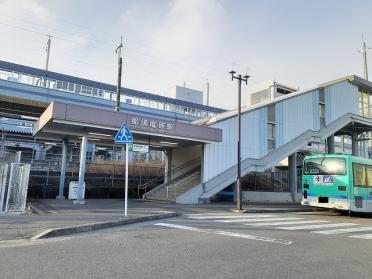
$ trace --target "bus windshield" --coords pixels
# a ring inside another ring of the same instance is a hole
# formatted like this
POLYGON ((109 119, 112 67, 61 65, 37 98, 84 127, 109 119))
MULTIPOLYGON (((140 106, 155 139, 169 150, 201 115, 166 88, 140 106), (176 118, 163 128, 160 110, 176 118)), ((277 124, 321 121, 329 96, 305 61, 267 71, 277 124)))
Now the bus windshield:
POLYGON ((346 175, 346 160, 343 158, 328 157, 325 157, 321 158, 316 158, 305 160, 304 165, 304 174, 317 175, 346 175))

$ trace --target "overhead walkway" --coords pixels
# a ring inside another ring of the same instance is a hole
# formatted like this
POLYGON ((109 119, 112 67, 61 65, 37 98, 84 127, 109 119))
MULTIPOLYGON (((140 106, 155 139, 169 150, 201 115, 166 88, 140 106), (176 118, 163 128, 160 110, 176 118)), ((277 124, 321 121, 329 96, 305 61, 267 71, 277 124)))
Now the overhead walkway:
MULTIPOLYGON (((314 131, 310 130, 305 132, 291 141, 277 149, 270 152, 265 156, 259 159, 253 159, 249 158, 242 161, 242 176, 246 175, 251 172, 262 172, 276 165, 281 161, 308 144, 312 142, 317 142, 341 131, 344 133, 351 133, 356 130, 360 132, 364 130, 371 130, 372 124, 372 119, 350 113, 347 113, 318 131, 314 131)), ((201 200, 208 199, 236 181, 237 164, 217 176, 204 183, 204 185, 198 185, 183 196, 179 196, 179 200, 181 201, 194 192, 202 191, 200 198, 201 200)))
MULTIPOLYGON (((290 192, 284 193, 290 196, 293 201, 298 200, 297 185, 297 152, 310 143, 317 145, 327 142, 327 152, 334 153, 334 135, 349 135, 352 142, 353 155, 360 149, 361 156, 367 156, 364 142, 359 142, 360 139, 364 140, 364 134, 371 131, 372 124, 371 113, 361 103, 361 96, 367 92, 372 93, 372 83, 355 76, 348 76, 337 80, 322 84, 308 90, 299 91, 251 106, 242 108, 242 127, 241 150, 242 176, 246 175, 252 172, 263 172, 277 165, 281 161, 288 158, 288 183, 290 192)), ((194 124, 218 128, 223 131, 223 137, 221 142, 204 145, 201 178, 201 183, 197 184, 184 193, 176 196, 176 202, 192 204, 209 201, 211 197, 236 181, 237 169, 237 152, 236 148, 237 140, 237 109, 208 118, 195 121, 194 124)), ((273 199, 279 195, 272 194, 273 199)))
MULTIPOLYGON (((263 157, 259 159, 248 158, 242 161, 242 176, 244 176, 251 172, 262 172, 274 166, 284 159, 303 147, 312 142, 317 142, 339 132, 346 133, 351 133, 356 130, 360 132, 371 130, 372 124, 372 120, 352 113, 347 113, 318 131, 309 130, 279 148, 273 150, 263 157)), ((209 180, 204 183, 202 183, 191 179, 188 186, 189 190, 184 192, 178 192, 175 198, 171 197, 178 203, 198 203, 204 200, 208 200, 213 196, 236 181, 237 165, 235 165, 209 180), (190 185, 194 181, 194 186, 190 185)))

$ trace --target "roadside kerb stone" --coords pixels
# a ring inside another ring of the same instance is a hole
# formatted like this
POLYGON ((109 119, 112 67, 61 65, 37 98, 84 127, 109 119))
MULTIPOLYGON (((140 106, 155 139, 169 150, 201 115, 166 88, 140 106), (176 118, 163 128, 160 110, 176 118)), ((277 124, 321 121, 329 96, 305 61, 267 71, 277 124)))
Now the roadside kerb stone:
POLYGON ((138 217, 130 218, 121 220, 105 222, 101 222, 86 224, 60 228, 51 229, 47 229, 35 235, 30 238, 32 240, 42 239, 61 236, 86 232, 98 230, 107 228, 120 226, 142 222, 150 221, 160 219, 175 217, 180 215, 180 213, 174 212, 170 212, 168 213, 160 214, 138 217))

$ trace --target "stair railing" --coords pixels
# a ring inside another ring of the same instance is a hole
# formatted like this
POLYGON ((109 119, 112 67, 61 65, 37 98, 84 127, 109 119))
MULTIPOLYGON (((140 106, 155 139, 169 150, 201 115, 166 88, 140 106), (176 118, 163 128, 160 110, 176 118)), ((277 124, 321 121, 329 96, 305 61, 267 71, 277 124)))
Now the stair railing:
POLYGON ((193 173, 190 175, 182 179, 176 183, 172 185, 167 185, 166 187, 167 191, 166 189, 167 200, 169 200, 169 189, 173 187, 174 189, 174 198, 178 197, 177 196, 177 186, 182 183, 191 181, 193 178, 201 174, 201 171, 196 171, 198 172, 193 173))
MULTIPOLYGON (((178 173, 184 170, 189 167, 200 163, 200 158, 196 159, 194 159, 187 162, 169 171, 162 176, 159 176, 143 184, 139 185, 138 186, 138 194, 140 190, 144 190, 145 192, 142 197, 144 197, 143 198, 149 194, 151 194, 155 189, 159 190, 158 187, 155 188, 149 191, 147 191, 147 189, 152 187, 157 183, 158 183, 160 179, 163 179, 169 175, 173 175, 178 173)), ((169 180, 167 183, 163 183, 163 184, 158 186, 164 186, 168 185, 170 182, 169 180)))

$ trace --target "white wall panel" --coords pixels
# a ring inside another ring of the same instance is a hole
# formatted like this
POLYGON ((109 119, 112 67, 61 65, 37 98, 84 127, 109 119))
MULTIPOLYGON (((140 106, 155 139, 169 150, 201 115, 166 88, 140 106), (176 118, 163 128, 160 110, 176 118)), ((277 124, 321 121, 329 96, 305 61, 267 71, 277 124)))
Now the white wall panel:
MULTIPOLYGON (((237 117, 233 117, 217 123, 210 127, 218 128, 223 130, 223 135, 222 142, 210 144, 206 144, 204 151, 204 182, 237 164, 237 117)), ((249 158, 260 158, 266 154, 267 150, 267 110, 265 107, 260 109, 246 113, 242 115, 242 135, 241 152, 242 160, 249 158)))
POLYGON ((325 117, 326 125, 340 117, 346 113, 352 113, 359 114, 359 106, 358 87, 355 85, 347 81, 344 81, 339 83, 325 87, 324 91, 325 93, 325 104, 326 102, 325 117))
POLYGON ((318 91, 311 91, 305 94, 276 103, 275 107, 276 111, 276 147, 280 147, 308 130, 315 130, 319 129, 319 118, 317 118, 319 112, 314 114, 314 110, 318 111, 318 91))

